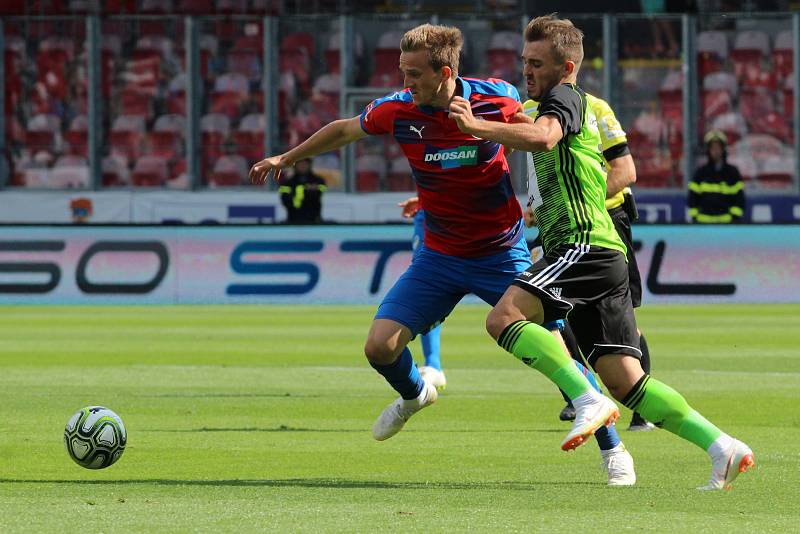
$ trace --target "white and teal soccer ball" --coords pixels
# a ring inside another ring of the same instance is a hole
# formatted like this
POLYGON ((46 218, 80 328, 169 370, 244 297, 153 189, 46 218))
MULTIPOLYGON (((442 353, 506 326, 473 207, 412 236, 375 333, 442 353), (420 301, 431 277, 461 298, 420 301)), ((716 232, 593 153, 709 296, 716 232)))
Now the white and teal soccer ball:
POLYGON ((100 406, 90 406, 80 410, 71 417, 66 425, 64 433, 64 443, 69 456, 80 466, 90 469, 102 469, 114 464, 121 456, 125 449, 127 438, 125 427, 120 417, 110 409, 100 406))

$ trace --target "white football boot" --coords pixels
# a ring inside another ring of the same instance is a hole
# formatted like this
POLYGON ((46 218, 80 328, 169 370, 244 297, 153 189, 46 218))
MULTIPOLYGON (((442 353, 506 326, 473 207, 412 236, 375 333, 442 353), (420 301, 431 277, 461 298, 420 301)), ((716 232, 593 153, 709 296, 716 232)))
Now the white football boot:
POLYGON ((619 418, 620 412, 616 405, 612 400, 593 390, 590 391, 573 400, 576 411, 576 416, 570 431, 561 444, 561 449, 565 451, 573 450, 587 441, 601 425, 610 426, 619 418))
POLYGON ((445 374, 441 370, 428 366, 423 366, 419 368, 419 372, 424 381, 430 383, 438 389, 446 389, 446 381, 445 374))
POLYGON ((608 475, 608 486, 630 486, 635 484, 636 480, 633 458, 622 443, 612 449, 600 452, 603 459, 603 465, 608 475))
POLYGON ((422 409, 434 403, 437 399, 438 395, 436 387, 425 380, 423 389, 419 396, 414 399, 406 400, 401 397, 390 404, 385 408, 372 427, 372 432, 374 439, 381 441, 385 440, 397 434, 412 415, 422 409))
POLYGON ((713 490, 732 489, 732 484, 739 474, 745 472, 755 466, 754 456, 752 450, 745 444, 738 440, 725 436, 730 442, 720 453, 711 455, 712 461, 712 475, 707 485, 697 488, 701 490, 713 490))

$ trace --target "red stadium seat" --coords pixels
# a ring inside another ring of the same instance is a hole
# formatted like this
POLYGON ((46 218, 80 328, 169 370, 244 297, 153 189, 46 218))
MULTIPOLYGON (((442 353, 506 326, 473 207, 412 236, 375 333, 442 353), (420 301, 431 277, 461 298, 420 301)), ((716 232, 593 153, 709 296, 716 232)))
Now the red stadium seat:
POLYGON ((387 190, 392 191, 414 191, 416 188, 412 175, 411 168, 405 156, 399 156, 391 161, 390 169, 387 178, 387 190))
POLYGON ((791 188, 793 185, 794 165, 794 158, 783 156, 772 156, 764 161, 762 165, 762 170, 758 173, 757 180, 762 187, 779 189, 786 188, 791 188))
POLYGON ((730 93, 724 90, 704 90, 701 94, 701 109, 704 119, 709 120, 724 113, 730 112, 733 108, 733 103, 730 93))
POLYGON ((315 43, 314 38, 311 34, 304 32, 295 32, 287 35, 282 39, 280 46, 281 52, 301 49, 305 51, 307 57, 311 59, 315 58, 315 43))
POLYGON ((209 176, 209 186, 232 187, 245 185, 248 171, 248 166, 246 160, 241 156, 236 155, 232 156, 222 156, 215 164, 212 172, 209 176))
POLYGON ((143 156, 136 161, 131 177, 131 181, 134 186, 141 187, 158 187, 163 186, 168 177, 168 166, 167 162, 164 158, 157 156, 143 156))
POLYGON ((356 159, 356 190, 359 192, 372 192, 379 191, 380 187, 381 176, 385 170, 385 160, 379 156, 375 155, 366 155, 356 159))
POLYGON ((70 130, 64 134, 64 138, 67 144, 66 149, 66 153, 73 155, 77 155, 87 157, 88 155, 88 131, 70 130))
POLYGON ((120 95, 120 104, 119 111, 121 115, 141 116, 148 120, 152 118, 153 114, 153 96, 146 92, 135 89, 123 89, 120 95))

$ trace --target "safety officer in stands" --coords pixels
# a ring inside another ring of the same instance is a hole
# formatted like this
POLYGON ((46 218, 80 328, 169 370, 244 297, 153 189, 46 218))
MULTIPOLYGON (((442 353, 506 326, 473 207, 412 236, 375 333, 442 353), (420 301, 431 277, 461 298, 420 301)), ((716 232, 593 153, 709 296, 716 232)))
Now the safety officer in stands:
POLYGON ((704 136, 708 159, 706 164, 698 168, 689 184, 688 199, 689 215, 693 223, 704 223, 719 224, 741 222, 744 214, 745 201, 743 180, 738 168, 727 162, 727 138, 723 132, 716 130, 711 130, 704 136))
POLYGON ((321 209, 322 197, 327 188, 324 179, 312 171, 312 159, 308 158, 297 161, 294 167, 294 175, 289 179, 281 183, 279 190, 282 202, 287 211, 288 217, 286 222, 290 224, 317 224, 321 222, 321 209))

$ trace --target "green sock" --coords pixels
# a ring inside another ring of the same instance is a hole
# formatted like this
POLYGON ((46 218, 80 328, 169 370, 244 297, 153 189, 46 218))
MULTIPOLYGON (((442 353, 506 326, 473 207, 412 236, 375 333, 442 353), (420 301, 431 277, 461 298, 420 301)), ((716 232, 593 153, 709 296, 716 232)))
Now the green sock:
POLYGON ((690 407, 682 395, 667 385, 645 374, 640 381, 635 385, 622 402, 626 407, 638 412, 646 419, 680 437, 695 444, 705 450, 722 434, 721 430, 711 423, 695 410, 690 407))
POLYGON ((498 339, 498 344, 530 367, 536 369, 553 382, 572 400, 592 389, 590 383, 574 364, 571 358, 566 354, 561 346, 549 331, 537 324, 527 321, 518 321, 506 327, 498 339))

